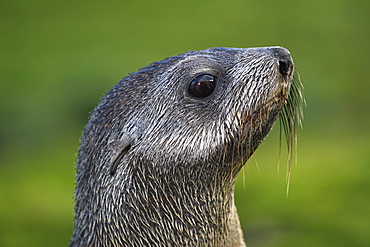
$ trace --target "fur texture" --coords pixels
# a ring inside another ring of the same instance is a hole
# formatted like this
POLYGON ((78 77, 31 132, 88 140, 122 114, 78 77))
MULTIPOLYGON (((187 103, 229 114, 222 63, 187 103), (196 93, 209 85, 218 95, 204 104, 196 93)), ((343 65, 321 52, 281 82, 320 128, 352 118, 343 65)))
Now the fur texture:
POLYGON ((212 48, 201 51, 192 51, 153 63, 124 78, 110 90, 93 112, 81 139, 77 164, 75 200, 75 226, 71 246, 245 246, 234 202, 234 183, 240 169, 267 135, 282 109, 289 93, 293 71, 293 63, 288 50, 279 47, 241 49, 233 48, 212 48), (216 78, 216 88, 210 96, 203 98, 192 97, 187 89, 193 78, 201 74, 210 74, 216 78))

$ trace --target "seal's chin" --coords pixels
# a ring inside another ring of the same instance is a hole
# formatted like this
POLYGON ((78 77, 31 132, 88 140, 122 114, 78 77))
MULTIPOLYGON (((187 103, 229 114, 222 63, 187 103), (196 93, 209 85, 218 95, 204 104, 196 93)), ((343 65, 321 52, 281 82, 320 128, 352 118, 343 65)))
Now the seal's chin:
POLYGON ((288 148, 288 168, 287 173, 289 178, 290 170, 290 163, 292 159, 293 148, 296 148, 297 136, 297 128, 301 125, 303 118, 303 104, 305 104, 303 93, 303 86, 299 78, 299 75, 295 72, 291 80, 281 81, 280 88, 261 106, 255 109, 250 113, 245 113, 244 117, 239 115, 239 119, 243 119, 241 128, 241 132, 238 136, 242 139, 238 141, 239 145, 236 145, 236 152, 239 156, 241 161, 241 166, 245 163, 267 136, 275 122, 279 117, 280 123, 280 130, 283 128, 288 148))
POLYGON ((240 130, 237 136, 240 138, 237 143, 233 145, 234 149, 234 153, 239 157, 241 161, 241 166, 245 163, 258 147, 268 134, 283 108, 286 98, 280 94, 273 97, 260 107, 249 114, 245 114, 245 116, 240 118, 242 119, 240 130))
MULTIPOLYGON (((270 97, 265 100, 265 102, 251 111, 247 112, 238 112, 238 119, 241 120, 240 132, 238 135, 241 140, 238 141, 239 145, 235 145, 237 153, 240 157, 243 163, 244 164, 267 136, 277 119, 287 106, 286 105, 290 97, 291 86, 292 82, 292 75, 287 78, 283 79, 279 83, 279 87, 273 92, 271 92, 270 97)), ((289 112, 284 112, 287 117, 289 112)))

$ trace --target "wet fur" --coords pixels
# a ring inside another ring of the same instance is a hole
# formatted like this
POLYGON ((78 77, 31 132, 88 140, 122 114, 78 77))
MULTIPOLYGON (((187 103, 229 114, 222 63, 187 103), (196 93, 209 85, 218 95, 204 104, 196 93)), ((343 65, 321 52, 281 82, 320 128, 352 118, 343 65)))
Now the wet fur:
MULTIPOLYGON (((77 165, 76 185, 75 228, 70 246, 245 246, 234 202, 234 183, 239 171, 268 133, 286 103, 293 74, 293 66, 284 77, 279 72, 279 64, 275 55, 278 48, 253 48, 247 49, 225 48, 213 48, 203 51, 192 51, 151 64, 126 77, 110 90, 93 112, 82 136, 77 165), (196 99, 188 95, 186 88, 195 74, 210 73, 217 75, 218 83, 214 94, 205 99, 196 99)), ((291 113, 286 113, 288 120, 291 113)))

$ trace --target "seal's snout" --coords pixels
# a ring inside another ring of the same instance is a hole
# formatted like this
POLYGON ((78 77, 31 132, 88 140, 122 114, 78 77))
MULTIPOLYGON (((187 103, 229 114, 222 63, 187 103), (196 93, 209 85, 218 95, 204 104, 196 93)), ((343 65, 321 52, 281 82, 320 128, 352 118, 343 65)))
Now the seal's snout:
POLYGON ((293 62, 290 54, 288 50, 284 48, 280 47, 272 47, 271 50, 276 58, 278 59, 279 69, 280 74, 285 78, 286 77, 290 74, 293 69, 293 62))

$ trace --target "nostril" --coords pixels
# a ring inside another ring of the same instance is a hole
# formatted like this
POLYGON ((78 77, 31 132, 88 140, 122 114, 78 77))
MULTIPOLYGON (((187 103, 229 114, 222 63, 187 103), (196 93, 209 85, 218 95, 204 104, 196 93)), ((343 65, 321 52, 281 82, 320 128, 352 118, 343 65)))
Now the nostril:
POLYGON ((291 61, 287 59, 282 59, 278 61, 279 65, 279 71, 282 76, 286 76, 287 75, 289 70, 290 70, 291 65, 291 61))
POLYGON ((279 46, 275 47, 272 47, 269 49, 274 57, 276 58, 278 62, 279 70, 280 74, 284 77, 288 76, 288 75, 293 69, 293 62, 289 51, 286 49, 282 47, 277 47, 279 46))

